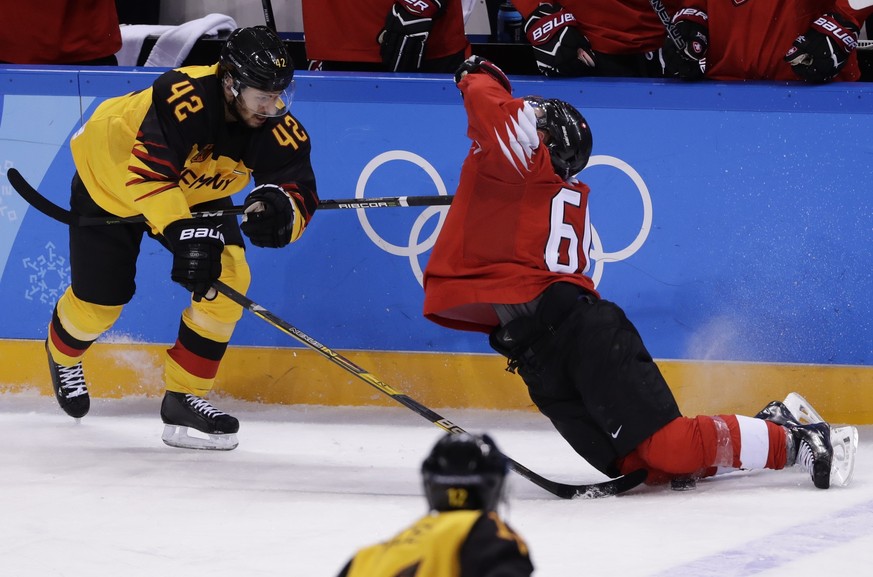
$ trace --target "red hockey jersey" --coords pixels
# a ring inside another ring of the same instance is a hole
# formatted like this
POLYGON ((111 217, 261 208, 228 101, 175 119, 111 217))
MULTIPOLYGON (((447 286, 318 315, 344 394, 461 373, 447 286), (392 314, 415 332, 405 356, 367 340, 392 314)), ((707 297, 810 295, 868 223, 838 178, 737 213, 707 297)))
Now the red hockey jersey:
POLYGON ((462 168, 458 189, 424 273, 424 316, 438 324, 454 329, 489 332, 499 323, 491 303, 518 304, 531 301, 550 285, 560 281, 573 283, 594 292, 593 282, 586 275, 591 235, 587 209, 589 188, 578 181, 564 182, 553 170, 548 150, 541 145, 536 134, 533 109, 520 98, 514 98, 492 77, 485 73, 468 74, 459 84, 468 118, 468 135, 473 142, 462 168))

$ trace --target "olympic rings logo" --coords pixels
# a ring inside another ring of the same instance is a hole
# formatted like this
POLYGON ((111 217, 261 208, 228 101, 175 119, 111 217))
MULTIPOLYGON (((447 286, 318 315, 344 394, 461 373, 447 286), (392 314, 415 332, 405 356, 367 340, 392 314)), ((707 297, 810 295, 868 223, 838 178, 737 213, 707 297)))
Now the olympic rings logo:
MULTIPOLYGON (((592 243, 589 257, 593 265, 593 270, 590 275, 596 287, 601 280, 606 263, 618 262, 629 258, 641 248, 650 233, 652 222, 652 203, 649 189, 638 172, 623 160, 609 155, 596 155, 591 157, 586 169, 595 166, 610 166, 624 173, 636 187, 640 195, 643 209, 643 219, 636 236, 629 245, 617 251, 607 252, 595 226, 591 225, 592 243)), ((444 223, 449 206, 432 206, 425 208, 414 222, 406 246, 392 244, 379 235, 368 220, 365 207, 356 209, 358 219, 365 233, 374 244, 390 254, 408 258, 414 275, 419 284, 423 286, 423 270, 419 257, 433 247, 444 223), (427 239, 420 239, 421 233, 428 221, 435 216, 439 217, 435 227, 427 239)), ((431 179, 439 195, 444 196, 448 194, 445 184, 437 171, 426 159, 409 151, 393 150, 377 155, 362 170, 355 188, 355 199, 363 199, 367 183, 376 169, 391 161, 406 161, 422 169, 431 179)))
POLYGON ((618 262, 629 258, 641 248, 650 233, 653 217, 651 196, 648 188, 641 176, 636 170, 624 161, 616 157, 604 155, 595 155, 590 158, 586 168, 601 165, 614 167, 630 178, 640 194, 643 211, 642 222, 635 238, 629 245, 620 250, 612 252, 606 252, 595 226, 591 224, 592 240, 592 245, 589 256, 594 263, 594 267, 591 277, 596 287, 601 280, 605 264, 609 262, 618 262))

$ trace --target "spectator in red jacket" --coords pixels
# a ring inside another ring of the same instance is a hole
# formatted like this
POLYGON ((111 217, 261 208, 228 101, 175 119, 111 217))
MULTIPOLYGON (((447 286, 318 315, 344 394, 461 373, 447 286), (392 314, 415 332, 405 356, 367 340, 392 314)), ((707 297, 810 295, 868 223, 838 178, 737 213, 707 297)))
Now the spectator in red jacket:
MULTIPOLYGON (((546 2, 538 0, 512 0, 515 6, 525 19, 524 31, 534 50, 534 55, 540 72, 547 76, 659 77, 663 75, 663 64, 659 53, 666 35, 665 28, 649 0, 565 0, 546 2)), ((671 13, 680 5, 678 0, 667 0, 666 4, 671 13)))
POLYGON ((17 0, 3 0, 1 4, 4 23, 0 28, 0 63, 31 64, 117 65, 115 54, 122 47, 122 42, 115 0, 41 0, 37 2, 28 2, 17 0))
POLYGON ((717 80, 803 80, 817 83, 833 81, 856 81, 860 76, 855 50, 860 27, 873 8, 856 11, 849 6, 848 0, 737 0, 729 1, 685 0, 684 4, 672 17, 672 26, 684 45, 681 49, 669 37, 665 42, 663 51, 667 75, 692 80, 706 78, 717 80))
POLYGON ((302 8, 306 50, 311 69, 361 71, 430 72, 451 72, 470 54, 470 45, 465 34, 463 12, 461 0, 369 0, 365 2, 349 2, 345 0, 302 0, 302 8))

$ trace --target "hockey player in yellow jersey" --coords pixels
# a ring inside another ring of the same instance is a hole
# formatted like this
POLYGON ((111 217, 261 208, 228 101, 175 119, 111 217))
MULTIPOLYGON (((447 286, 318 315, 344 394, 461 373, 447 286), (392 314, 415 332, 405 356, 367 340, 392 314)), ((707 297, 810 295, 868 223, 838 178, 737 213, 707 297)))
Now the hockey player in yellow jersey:
POLYGON ((507 525, 496 510, 503 497, 508 462, 488 435, 457 434, 447 433, 435 445, 421 467, 425 495, 430 509, 429 513, 387 541, 360 549, 339 573, 340 577, 529 577, 534 569, 524 540, 507 525))
POLYGON ((145 216, 146 223, 70 228, 71 285, 57 302, 50 322, 46 346, 53 385, 59 405, 71 416, 81 419, 91 407, 81 360, 91 344, 114 324, 135 292, 136 263, 144 233, 155 238, 172 252, 171 278, 192 294, 191 305, 182 312, 176 343, 166 352, 164 374, 166 389, 160 412, 165 425, 163 439, 169 446, 229 450, 237 446, 238 419, 216 409, 206 400, 236 324, 243 309, 210 287, 217 279, 244 294, 250 284, 243 234, 257 247, 279 248, 299 239, 318 205, 309 134, 290 112, 294 66, 280 38, 267 27, 237 28, 228 38, 216 65, 183 67, 161 74, 150 88, 104 101, 70 142, 76 170, 72 183, 71 208, 80 215, 145 216), (245 200, 246 213, 240 226, 235 216, 192 218, 192 212, 217 211, 233 205, 230 196, 245 189, 253 178, 255 186, 245 200))

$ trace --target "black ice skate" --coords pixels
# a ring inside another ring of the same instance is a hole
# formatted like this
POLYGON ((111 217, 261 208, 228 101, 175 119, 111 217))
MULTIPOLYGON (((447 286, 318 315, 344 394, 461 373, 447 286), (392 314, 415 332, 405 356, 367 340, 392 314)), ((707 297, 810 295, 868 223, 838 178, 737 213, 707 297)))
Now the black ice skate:
POLYGON ((45 345, 48 360, 48 364, 55 396, 61 408, 70 416, 79 419, 88 413, 90 406, 90 398, 84 378, 82 361, 71 367, 65 366, 55 363, 52 357, 47 339, 45 345))
POLYGON ((831 468, 833 456, 833 449, 831 443, 831 430, 827 423, 823 422, 793 427, 787 427, 789 443, 787 448, 788 456, 787 463, 798 465, 808 471, 816 487, 822 489, 828 489, 830 485, 831 468))
MULTIPOLYGON (((829 485, 845 486, 849 484, 853 475, 855 455, 857 450, 859 434, 855 426, 830 426, 810 404, 807 400, 797 393, 793 392, 788 394, 783 402, 775 401, 770 403, 755 416, 789 428, 799 427, 812 424, 823 423, 829 426, 829 440, 832 451, 830 477, 829 485)), ((803 465, 803 459, 797 457, 796 464, 803 465)), ((800 447, 795 443, 794 449, 799 453, 800 447)), ((795 462, 789 453, 789 464, 795 462)), ((789 442, 794 442, 793 434, 789 442)))
POLYGON ((239 444, 236 435, 240 425, 237 419, 216 409, 205 399, 192 394, 166 391, 161 408, 161 419, 166 424, 161 438, 167 445, 180 448, 219 450, 232 450, 239 444), (189 436, 189 429, 195 429, 206 436, 189 436))

